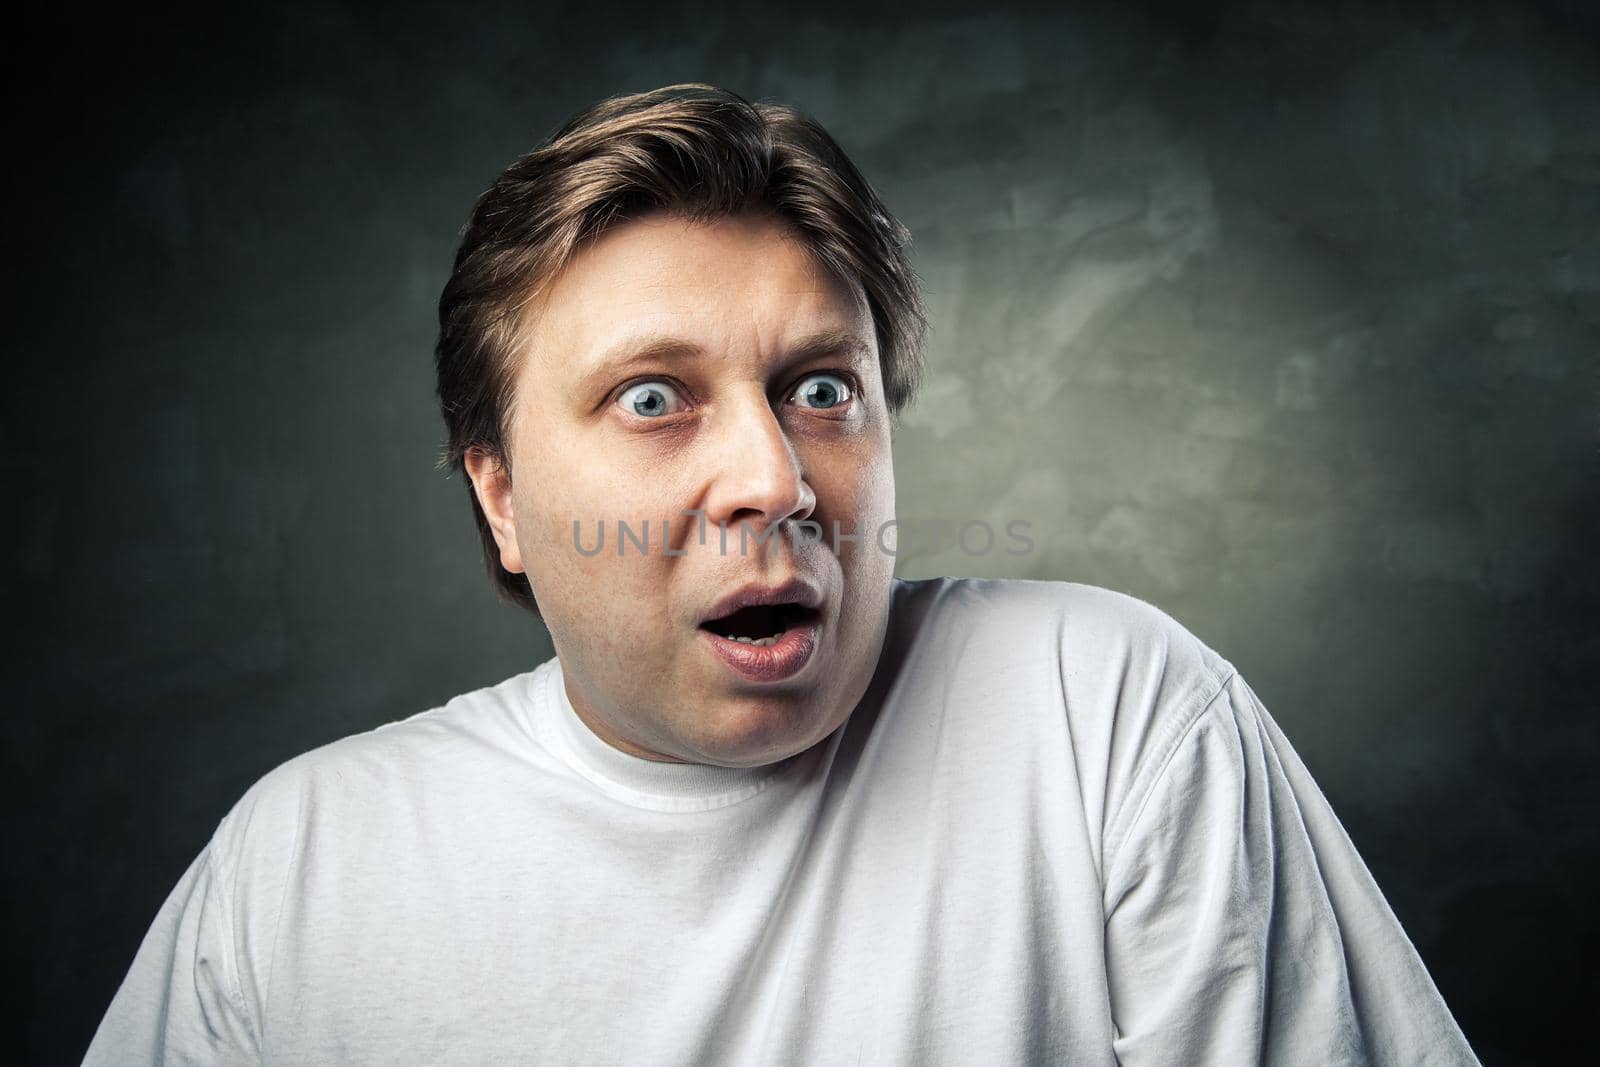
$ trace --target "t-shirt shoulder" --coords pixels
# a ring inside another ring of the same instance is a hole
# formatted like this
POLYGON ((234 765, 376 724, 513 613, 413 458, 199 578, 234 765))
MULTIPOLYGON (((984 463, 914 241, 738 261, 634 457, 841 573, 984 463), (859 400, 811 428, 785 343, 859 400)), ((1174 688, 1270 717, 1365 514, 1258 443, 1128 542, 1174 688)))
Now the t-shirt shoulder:
POLYGON ((1095 682, 1109 677, 1134 684, 1142 691, 1162 681, 1217 691, 1235 670, 1230 663, 1165 611, 1133 596, 1102 587, 1061 580, 960 578, 938 578, 895 582, 895 612, 915 632, 917 642, 978 647, 1004 661, 1018 656, 1032 659, 1039 639, 1047 638, 1058 651, 1065 684, 1095 682))
MULTIPOLYGON (((1133 810, 1198 717, 1217 698, 1236 671, 1229 662, 1165 611, 1136 597, 1106 588, 1068 581, 947 577, 895 583, 897 654, 920 666, 905 670, 937 671, 943 684, 989 693, 984 705, 1014 716, 1055 715, 1070 735, 1069 746, 1086 811, 1103 834, 1112 834, 1133 810)), ((1022 729, 1050 730, 1055 722, 1024 722, 1022 729)))
POLYGON ((1070 617, 1092 635, 1095 627, 1197 642, 1197 638, 1165 611, 1135 596, 1107 588, 1068 580, 958 577, 894 580, 897 604, 911 606, 920 601, 938 600, 952 606, 961 605, 985 614, 1012 613, 1070 617))
POLYGON ((325 744, 288 759, 260 777, 223 818, 209 847, 220 868, 236 874, 253 860, 280 865, 309 826, 334 821, 378 801, 391 806, 449 790, 490 773, 527 774, 529 761, 537 759, 541 751, 529 736, 524 704, 536 670, 455 697, 442 705, 325 744))

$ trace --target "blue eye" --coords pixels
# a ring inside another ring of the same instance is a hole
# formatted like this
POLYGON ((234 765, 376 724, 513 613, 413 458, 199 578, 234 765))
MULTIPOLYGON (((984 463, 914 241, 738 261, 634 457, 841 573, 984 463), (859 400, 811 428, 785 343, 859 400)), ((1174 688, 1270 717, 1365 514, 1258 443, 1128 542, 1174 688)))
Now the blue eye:
POLYGON ((829 373, 812 374, 804 379, 793 395, 802 406, 817 410, 831 410, 843 406, 852 398, 851 385, 841 376, 829 373))
POLYGON ((682 400, 671 386, 663 382, 642 382, 625 390, 618 399, 618 403, 625 409, 638 416, 652 418, 674 413, 682 408, 682 400))

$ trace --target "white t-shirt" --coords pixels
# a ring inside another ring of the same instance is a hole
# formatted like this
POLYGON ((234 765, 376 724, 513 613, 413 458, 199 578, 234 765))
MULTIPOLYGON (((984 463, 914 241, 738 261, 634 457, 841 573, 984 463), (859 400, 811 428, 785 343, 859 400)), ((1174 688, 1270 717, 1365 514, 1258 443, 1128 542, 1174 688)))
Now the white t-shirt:
POLYGON ((1474 1064, 1472 1052, 1342 827, 1274 722, 1231 666, 1157 608, 1108 590, 1062 582, 939 579, 895 584, 889 633, 873 687, 846 724, 812 749, 768 768, 736 769, 642 761, 600 742, 571 711, 557 660, 424 713, 309 752, 265 775, 228 815, 162 908, 92 1044, 86 1062, 852 1064, 1474 1064))

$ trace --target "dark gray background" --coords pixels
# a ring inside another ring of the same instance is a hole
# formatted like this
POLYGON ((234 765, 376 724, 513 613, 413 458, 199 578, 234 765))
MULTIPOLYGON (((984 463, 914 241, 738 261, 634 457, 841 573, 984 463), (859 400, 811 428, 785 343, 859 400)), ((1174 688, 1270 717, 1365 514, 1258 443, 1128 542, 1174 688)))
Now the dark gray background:
POLYGON ((914 4, 892 15, 859 3, 732 15, 708 7, 458 4, 365 12, 345 3, 106 16, 66 10, 12 42, 46 71, 17 91, 7 198, 6 577, 17 698, 5 722, 16 945, 28 969, 19 1042, 39 1062, 78 1057, 162 899, 228 807, 255 778, 290 755, 527 669, 551 654, 541 627, 491 598, 461 484, 433 470, 442 430, 430 393, 434 308, 469 203, 509 160, 597 97, 694 79, 797 104, 829 127, 912 230, 932 310, 928 389, 896 434, 901 514, 1034 522, 1038 551, 1026 557, 915 553, 899 571, 1057 577, 1108 585, 1158 603, 1241 667, 1319 779, 1483 1059, 1507 1063, 1567 1052, 1593 1032, 1595 965, 1597 578, 1596 412, 1600 405, 1600 77, 1595 18, 1582 5, 1355 7, 1236 5, 1210 13, 914 4))

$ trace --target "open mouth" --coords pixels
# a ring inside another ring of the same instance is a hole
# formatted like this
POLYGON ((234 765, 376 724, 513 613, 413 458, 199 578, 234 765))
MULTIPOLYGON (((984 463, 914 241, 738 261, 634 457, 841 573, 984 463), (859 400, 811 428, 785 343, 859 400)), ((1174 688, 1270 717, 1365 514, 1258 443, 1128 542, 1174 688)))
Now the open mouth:
POLYGON ((758 647, 768 647, 775 644, 792 628, 815 621, 819 616, 818 610, 794 603, 747 606, 721 618, 711 619, 701 624, 702 628, 727 639, 758 647))

